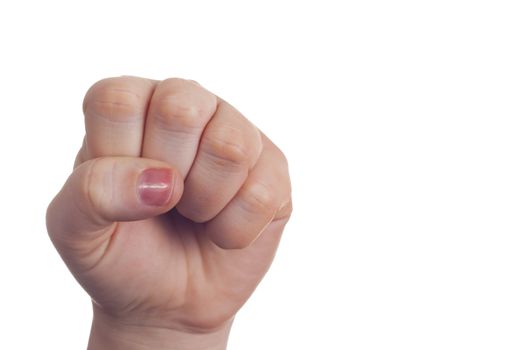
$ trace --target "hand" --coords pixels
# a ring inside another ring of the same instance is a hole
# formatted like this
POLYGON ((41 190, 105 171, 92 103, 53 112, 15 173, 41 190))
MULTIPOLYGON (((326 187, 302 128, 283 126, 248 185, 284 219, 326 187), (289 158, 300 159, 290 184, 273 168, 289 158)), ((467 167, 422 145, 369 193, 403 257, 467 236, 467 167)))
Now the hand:
POLYGON ((199 349, 193 339, 204 344, 204 348, 226 340, 232 318, 254 290, 271 264, 283 230, 292 211, 289 176, 285 156, 271 141, 232 106, 194 82, 181 79, 169 79, 161 82, 133 77, 103 79, 88 90, 84 103, 86 135, 71 175, 48 209, 47 224, 51 240, 75 277, 92 298, 94 307, 94 322, 90 344, 91 348, 124 347, 129 349, 174 346, 174 342, 190 343, 189 348, 199 349))

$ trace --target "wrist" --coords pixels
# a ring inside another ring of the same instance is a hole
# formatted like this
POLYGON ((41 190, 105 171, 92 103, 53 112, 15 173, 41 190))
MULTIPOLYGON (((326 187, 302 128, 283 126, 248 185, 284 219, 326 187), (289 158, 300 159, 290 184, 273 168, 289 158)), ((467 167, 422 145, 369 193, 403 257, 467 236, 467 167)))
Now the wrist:
POLYGON ((148 326, 127 324, 105 314, 94 306, 94 314, 88 347, 88 350, 104 350, 108 349, 117 350, 125 349, 130 350, 210 350, 225 350, 227 346, 227 342, 232 321, 225 325, 225 326, 219 329, 205 333, 189 332, 165 328, 148 326))

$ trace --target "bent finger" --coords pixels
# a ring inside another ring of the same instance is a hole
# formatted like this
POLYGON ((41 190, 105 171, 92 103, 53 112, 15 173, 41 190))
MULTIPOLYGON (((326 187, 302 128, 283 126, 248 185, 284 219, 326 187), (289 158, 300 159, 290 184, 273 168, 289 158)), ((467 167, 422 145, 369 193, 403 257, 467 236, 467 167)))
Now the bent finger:
POLYGON ((185 190, 177 208, 182 215, 196 222, 205 222, 216 216, 229 202, 236 194, 246 179, 250 170, 256 163, 262 150, 262 141, 260 131, 237 110, 226 102, 220 100, 216 112, 204 130, 196 157, 190 171, 185 180, 185 190))
POLYGON ((153 94, 148 110, 142 149, 142 156, 153 159, 162 160, 176 167, 185 179, 194 160, 202 132, 204 128, 216 110, 217 100, 215 95, 195 83, 184 79, 172 78, 163 81, 158 84, 153 94))
POLYGON ((286 159, 277 147, 263 135, 263 150, 261 156, 249 175, 246 181, 236 195, 220 213, 213 219, 205 223, 205 231, 209 238, 219 247, 227 249, 238 249, 247 247, 275 220, 283 219, 291 214, 291 190, 286 159))
POLYGON ((104 79, 94 84, 87 92, 83 104, 83 109, 85 116, 86 136, 83 151, 85 160, 99 157, 112 156, 140 156, 146 115, 149 102, 156 85, 156 81, 135 77, 116 77, 104 79))

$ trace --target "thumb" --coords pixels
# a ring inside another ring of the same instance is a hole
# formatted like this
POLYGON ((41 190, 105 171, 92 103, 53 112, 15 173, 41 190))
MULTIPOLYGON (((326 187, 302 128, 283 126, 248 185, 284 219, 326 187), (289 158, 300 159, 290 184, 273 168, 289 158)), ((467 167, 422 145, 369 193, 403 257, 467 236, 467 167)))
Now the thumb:
POLYGON ((174 207, 181 196, 183 189, 183 181, 181 176, 173 167, 166 163, 144 158, 120 157, 105 157, 91 160, 79 165, 70 176, 62 189, 49 205, 46 217, 48 231, 54 244, 59 248, 62 242, 77 243, 98 240, 110 230, 114 222, 121 221, 131 221, 144 219, 162 214, 174 207))

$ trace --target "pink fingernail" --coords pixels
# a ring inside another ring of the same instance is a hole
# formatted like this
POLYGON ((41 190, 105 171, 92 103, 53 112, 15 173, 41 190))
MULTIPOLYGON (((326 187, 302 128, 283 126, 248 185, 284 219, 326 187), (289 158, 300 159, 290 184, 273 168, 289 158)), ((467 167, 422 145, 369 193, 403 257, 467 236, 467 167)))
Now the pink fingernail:
POLYGON ((172 169, 162 168, 145 169, 140 176, 138 182, 138 194, 140 199, 143 204, 151 206, 163 206, 169 201, 172 194, 174 180, 173 177, 174 175, 172 169))

